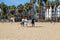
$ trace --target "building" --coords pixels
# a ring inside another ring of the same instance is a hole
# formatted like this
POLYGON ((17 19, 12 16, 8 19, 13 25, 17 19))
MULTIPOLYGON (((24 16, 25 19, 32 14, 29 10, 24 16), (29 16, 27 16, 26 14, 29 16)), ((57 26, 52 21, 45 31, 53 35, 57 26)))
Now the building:
POLYGON ((50 8, 46 10, 45 15, 45 20, 49 20, 50 19, 51 21, 52 15, 52 8, 50 6, 50 8))
POLYGON ((52 10, 52 7, 51 7, 48 9, 46 9, 45 16, 45 20, 56 20, 56 21, 60 20, 60 5, 56 6, 58 7, 55 6, 52 10))
POLYGON ((57 17, 60 17, 60 4, 57 8, 57 17))
POLYGON ((0 7, 0 15, 2 15, 3 11, 0 7))
POLYGON ((2 11, 1 7, 0 9, 0 13, 2 11))

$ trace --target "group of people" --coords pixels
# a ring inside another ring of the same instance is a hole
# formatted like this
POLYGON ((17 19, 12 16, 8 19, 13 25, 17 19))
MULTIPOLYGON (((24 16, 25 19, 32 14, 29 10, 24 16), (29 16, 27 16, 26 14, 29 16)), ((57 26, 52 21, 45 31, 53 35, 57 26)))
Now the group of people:
MULTIPOLYGON (((27 17, 23 18, 22 17, 21 25, 24 26, 28 26, 29 20, 28 22, 27 17)), ((35 26, 35 21, 33 17, 31 20, 32 27, 33 26, 35 26)))

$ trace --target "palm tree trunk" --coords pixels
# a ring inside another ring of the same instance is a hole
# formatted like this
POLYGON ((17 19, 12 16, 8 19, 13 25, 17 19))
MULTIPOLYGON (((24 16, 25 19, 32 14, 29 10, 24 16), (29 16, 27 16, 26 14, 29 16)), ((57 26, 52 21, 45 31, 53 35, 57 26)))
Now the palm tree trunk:
POLYGON ((39 19, 42 19, 42 3, 40 3, 39 6, 40 6, 39 13, 39 19))
POLYGON ((34 18, 34 5, 33 0, 30 1, 30 2, 32 5, 31 12, 34 18))

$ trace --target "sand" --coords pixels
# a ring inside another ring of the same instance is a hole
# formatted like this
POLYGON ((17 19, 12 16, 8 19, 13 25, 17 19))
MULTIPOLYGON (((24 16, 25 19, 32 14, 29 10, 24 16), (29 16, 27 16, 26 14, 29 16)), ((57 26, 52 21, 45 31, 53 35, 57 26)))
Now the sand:
POLYGON ((35 25, 36 23, 35 27, 31 27, 31 25, 30 23, 28 27, 25 27, 27 26, 23 27, 21 26, 19 22, 17 23, 10 23, 12 22, 8 23, 10 22, 6 22, 4 23, 0 23, 0 40, 60 40, 60 23, 56 23, 42 22, 36 22, 35 25))

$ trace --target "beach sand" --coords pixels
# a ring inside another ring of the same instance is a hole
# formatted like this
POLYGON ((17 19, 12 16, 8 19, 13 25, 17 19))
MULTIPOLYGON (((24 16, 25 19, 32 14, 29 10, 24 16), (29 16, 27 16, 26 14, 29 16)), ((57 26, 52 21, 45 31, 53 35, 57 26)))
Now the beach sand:
POLYGON ((6 22, 4 23, 0 23, 0 40, 60 40, 60 23, 56 23, 42 22, 36 22, 35 25, 36 23, 35 27, 31 27, 31 25, 30 23, 28 27, 22 27, 19 22, 17 23, 10 23, 12 22, 8 23, 10 22, 6 22))

